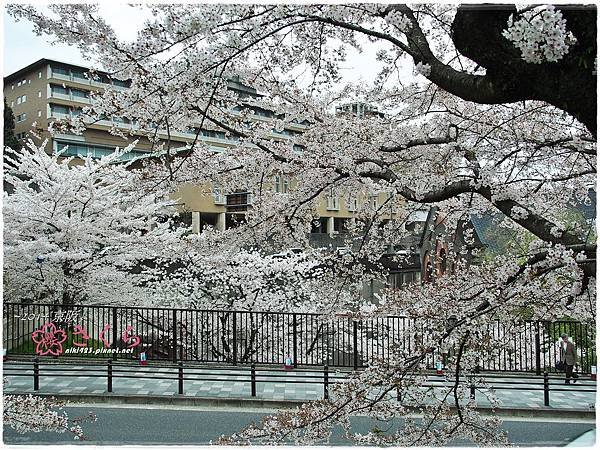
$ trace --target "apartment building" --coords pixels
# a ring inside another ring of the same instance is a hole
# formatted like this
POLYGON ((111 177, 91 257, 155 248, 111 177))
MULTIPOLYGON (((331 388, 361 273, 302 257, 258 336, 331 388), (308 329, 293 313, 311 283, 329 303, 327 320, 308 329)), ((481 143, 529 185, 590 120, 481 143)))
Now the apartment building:
MULTIPOLYGON (((53 121, 72 117, 81 114, 81 109, 91 104, 91 93, 101 91, 110 85, 115 89, 128 89, 128 82, 113 78, 103 72, 95 72, 93 76, 88 73, 90 68, 48 59, 41 59, 4 78, 4 95, 15 116, 15 133, 18 139, 25 139, 31 130, 49 141, 48 150, 63 151, 64 156, 86 156, 99 157, 111 153, 116 146, 122 147, 128 145, 134 138, 128 140, 110 133, 112 127, 135 132, 135 123, 120 117, 108 117, 88 125, 83 135, 67 134, 56 134, 52 136, 47 132, 49 124, 53 121)), ((217 186, 183 185, 175 195, 182 200, 180 210, 195 232, 200 232, 207 224, 221 230, 231 227, 243 219, 245 212, 252 207, 253 196, 251 192, 224 192, 217 186)), ((331 237, 344 231, 348 221, 352 218, 360 202, 370 202, 375 206, 385 201, 386 195, 343 198, 332 193, 327 193, 321 197, 317 213, 320 218, 314 225, 312 240, 317 245, 332 245, 331 237)), ((217 151, 223 151, 238 144, 237 140, 228 136, 222 130, 201 130, 200 140, 217 151)), ((129 160, 148 155, 154 145, 143 136, 135 136, 139 140, 134 150, 123 157, 129 160)), ((369 114, 379 114, 374 107, 362 104, 350 104, 342 107, 344 113, 362 115, 369 114)), ((229 88, 249 98, 256 98, 261 95, 254 89, 242 84, 237 80, 229 80, 229 88)), ((273 131, 273 139, 287 139, 292 135, 303 131, 304 125, 291 123, 285 130, 273 131)), ((284 176, 276 176, 272 181, 272 187, 276 192, 287 193, 294 181, 284 176)), ((195 133, 170 133, 171 142, 177 147, 184 147, 186 143, 193 141, 195 133)), ((254 107, 253 120, 270 120, 273 116, 273 112, 254 107)), ((391 208, 389 212, 391 219, 397 210, 391 208)))
POLYGON ((352 115, 360 118, 374 116, 380 117, 384 117, 384 114, 382 112, 378 111, 378 107, 364 102, 353 102, 340 105, 336 107, 336 115, 352 115))
MULTIPOLYGON (((145 137, 135 135, 136 124, 122 117, 110 117, 88 124, 82 135, 56 133, 52 136, 47 130, 51 122, 76 116, 93 101, 90 93, 101 91, 109 86, 115 89, 128 89, 128 82, 112 78, 107 73, 95 72, 93 76, 88 73, 90 68, 48 59, 41 59, 4 78, 4 97, 15 114, 15 133, 18 139, 24 140, 32 130, 44 139, 48 139, 48 151, 62 151, 65 156, 84 157, 90 155, 97 158, 113 152, 116 146, 123 147, 138 139, 135 149, 122 158, 126 161, 149 156, 154 145, 145 137), (127 139, 110 133, 113 127, 133 132, 134 136, 127 139)), ((180 199, 180 215, 195 233, 200 233, 204 227, 209 226, 222 230, 236 226, 252 206, 253 193, 242 189, 235 192, 225 192, 218 186, 185 184, 173 196, 180 199)), ((316 213, 319 217, 313 225, 309 243, 316 247, 325 247, 333 250, 348 245, 343 238, 348 222, 353 220, 360 205, 367 201, 375 209, 384 204, 390 194, 341 196, 333 192, 327 192, 320 196, 316 213)), ((238 141, 221 130, 201 130, 200 141, 220 152, 237 145, 238 141)), ((376 107, 362 103, 351 103, 338 107, 335 114, 350 114, 362 117, 373 115, 383 116, 376 107)), ((271 180, 271 188, 278 193, 286 193, 293 189, 295 182, 294 178, 280 175, 271 180)), ((242 98, 255 99, 262 94, 232 78, 229 82, 229 88, 240 93, 242 98)), ((305 127, 301 124, 290 124, 282 131, 273 131, 273 138, 284 140, 297 133, 302 133, 305 127)), ((178 148, 182 148, 196 137, 194 133, 170 133, 171 144, 178 148)), ((274 118, 273 112, 252 106, 252 120, 265 121, 274 118)), ((383 214, 392 221, 397 216, 401 203, 395 200, 387 203, 383 214)), ((405 264, 399 268, 390 262, 392 270, 399 272, 418 272, 420 268, 405 264)), ((402 248, 390 249, 390 253, 397 251, 415 253, 411 239, 402 248)), ((379 282, 379 288, 371 284, 366 295, 371 297, 382 286, 379 282)), ((394 275, 390 281, 395 286, 401 284, 397 278, 405 275, 394 275)), ((166 132, 161 135, 159 130, 159 137, 167 138, 166 132)))

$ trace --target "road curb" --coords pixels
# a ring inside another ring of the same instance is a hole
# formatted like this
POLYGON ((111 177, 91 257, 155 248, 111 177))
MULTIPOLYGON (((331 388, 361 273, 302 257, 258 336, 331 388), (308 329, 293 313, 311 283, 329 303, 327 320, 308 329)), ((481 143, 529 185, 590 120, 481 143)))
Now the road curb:
MULTIPOLYGON (((288 409, 299 406, 309 400, 284 400, 262 399, 202 397, 190 397, 182 395, 166 396, 154 396, 123 394, 59 394, 34 392, 30 395, 38 396, 51 397, 75 403, 119 404, 136 405, 168 405, 225 408, 288 409)), ((478 411, 485 414, 494 414, 501 417, 542 418, 585 419, 595 420, 597 412, 593 409, 571 409, 546 407, 530 408, 499 408, 479 407, 478 411)))
POLYGON ((301 405, 306 400, 284 400, 262 399, 234 398, 202 397, 192 397, 183 395, 163 396, 153 396, 129 394, 62 394, 33 392, 28 394, 36 396, 50 397, 71 402, 109 404, 155 405, 203 406, 216 407, 251 408, 267 408, 278 409, 291 408, 301 405))

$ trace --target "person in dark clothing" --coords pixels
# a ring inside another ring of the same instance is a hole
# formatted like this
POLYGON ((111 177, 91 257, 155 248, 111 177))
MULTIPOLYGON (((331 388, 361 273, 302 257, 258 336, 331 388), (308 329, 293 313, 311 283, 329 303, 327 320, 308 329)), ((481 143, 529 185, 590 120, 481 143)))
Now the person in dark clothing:
POLYGON ((568 337, 566 333, 561 336, 562 341, 560 351, 560 358, 565 368, 565 384, 570 384, 570 380, 572 377, 575 384, 577 376, 573 374, 573 370, 576 360, 576 353, 574 344, 568 337))

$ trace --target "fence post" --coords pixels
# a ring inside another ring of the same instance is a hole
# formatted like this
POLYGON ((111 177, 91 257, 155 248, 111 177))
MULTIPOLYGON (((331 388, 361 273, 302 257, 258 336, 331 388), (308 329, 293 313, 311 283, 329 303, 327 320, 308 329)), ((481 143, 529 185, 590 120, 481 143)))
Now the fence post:
POLYGON ((237 315, 235 311, 233 313, 232 327, 233 337, 233 365, 237 365, 237 322, 236 317, 237 315))
POLYGON ((353 323, 353 346, 354 370, 358 370, 358 324, 356 320, 354 320, 353 323))
POLYGON ((107 389, 110 394, 113 390, 113 374, 112 361, 109 359, 107 363, 108 364, 107 371, 107 389))
POLYGON ((6 351, 6 357, 8 358, 10 351, 16 347, 14 342, 16 333, 15 324, 15 306, 11 304, 4 304, 7 309, 7 315, 4 317, 10 317, 10 331, 8 331, 7 336, 10 336, 11 344, 9 345, 7 338, 6 351))
POLYGON ((548 407, 550 403, 549 398, 549 376, 547 371, 544 371, 543 386, 544 384, 544 405, 548 407))
POLYGON ((328 399, 329 398, 328 387, 329 380, 328 379, 328 367, 326 364, 324 367, 324 399, 328 399))
MULTIPOLYGON (((115 349, 117 345, 117 316, 118 318, 117 311, 117 307, 112 307, 112 344, 115 349)), ((117 354, 113 352, 113 357, 112 355, 113 360, 117 360, 117 354)))
POLYGON ((183 362, 179 361, 178 374, 178 385, 179 383, 178 389, 178 393, 183 396, 184 390, 184 373, 183 362))
POLYGON ((468 378, 469 378, 470 390, 470 399, 475 400, 476 396, 475 386, 474 381, 474 376, 472 372, 471 372, 468 378))
POLYGON ((294 368, 297 368, 297 320, 297 316, 295 312, 293 315, 293 364, 294 368))
POLYGON ((251 395, 252 397, 256 397, 256 369, 255 364, 252 364, 251 367, 251 395))
POLYGON ((37 391, 39 390, 39 360, 36 356, 36 358, 34 358, 33 369, 33 374, 34 390, 37 391))
POLYGON ((177 362, 177 309, 173 309, 173 337, 172 335, 173 343, 172 349, 173 353, 173 357, 172 355, 173 362, 177 362))
POLYGON ((540 346, 539 327, 539 321, 535 321, 535 357, 536 371, 536 375, 541 375, 541 350, 540 346))

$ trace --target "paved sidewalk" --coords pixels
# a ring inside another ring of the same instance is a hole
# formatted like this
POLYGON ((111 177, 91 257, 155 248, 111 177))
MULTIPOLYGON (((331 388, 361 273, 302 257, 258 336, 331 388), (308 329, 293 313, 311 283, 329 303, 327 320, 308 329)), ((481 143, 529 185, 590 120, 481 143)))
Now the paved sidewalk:
MULTIPOLYGON (((205 366, 185 366, 184 398, 248 399, 290 401, 309 400, 323 398, 323 371, 287 371, 258 368, 256 376, 256 397, 252 397, 250 370, 246 368, 228 369, 205 366), (265 378, 272 375, 277 378, 265 378)), ((90 394, 111 396, 107 389, 107 366, 96 366, 80 364, 69 365, 40 363, 39 394, 90 394), (87 376, 83 373, 100 375, 97 377, 87 376)), ((113 369, 112 394, 157 397, 178 397, 178 369, 174 367, 161 367, 150 362, 148 366, 127 366, 114 364, 113 369), (162 379, 140 378, 142 377, 163 377, 162 379)), ((528 409, 544 408, 544 397, 540 377, 534 380, 512 376, 494 378, 490 385, 498 387, 509 387, 513 389, 495 389, 501 408, 528 409)), ((565 386, 561 378, 550 378, 550 408, 565 410, 593 410, 596 399, 596 383, 582 377, 576 384, 565 386)), ((6 393, 34 393, 32 363, 9 362, 3 365, 3 375, 9 381, 3 386, 6 393), (16 372, 27 376, 14 376, 16 372)), ((475 396, 479 407, 489 407, 490 403, 486 398, 487 389, 478 389, 475 396)), ((329 382, 343 376, 332 371, 329 375, 329 382)), ((432 375, 431 382, 435 384, 441 379, 432 375)))

